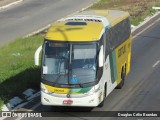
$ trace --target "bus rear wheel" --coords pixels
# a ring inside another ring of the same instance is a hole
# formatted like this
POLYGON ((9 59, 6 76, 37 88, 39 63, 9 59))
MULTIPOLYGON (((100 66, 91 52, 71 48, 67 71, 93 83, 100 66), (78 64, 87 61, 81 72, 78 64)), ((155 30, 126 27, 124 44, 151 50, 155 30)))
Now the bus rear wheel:
POLYGON ((126 73, 124 69, 122 69, 121 76, 121 81, 117 87, 115 88, 118 89, 122 89, 122 88, 124 85, 126 73))

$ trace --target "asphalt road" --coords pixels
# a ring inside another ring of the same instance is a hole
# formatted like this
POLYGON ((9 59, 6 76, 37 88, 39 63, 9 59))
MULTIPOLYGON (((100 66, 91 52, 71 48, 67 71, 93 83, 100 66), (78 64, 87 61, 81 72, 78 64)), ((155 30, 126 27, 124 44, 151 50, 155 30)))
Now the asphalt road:
MULTIPOLYGON (((49 107, 40 105, 34 106, 40 101, 37 101, 33 104, 32 102, 32 108, 28 105, 19 110, 22 111, 32 110, 38 112, 47 112, 58 111, 61 116, 65 116, 63 112, 70 111, 76 111, 78 112, 86 110, 97 111, 160 111, 160 54, 160 20, 151 27, 143 32, 133 39, 132 49, 131 70, 130 74, 126 77, 125 86, 120 90, 116 89, 106 98, 104 107, 91 109, 87 108, 75 108, 49 107)), ((59 8, 56 12, 54 14, 55 18, 49 14, 49 16, 45 15, 43 10, 39 13, 35 12, 31 13, 30 9, 34 6, 34 10, 38 10, 38 7, 42 6, 41 2, 45 1, 43 0, 34 0, 33 4, 30 3, 33 2, 29 0, 25 2, 27 3, 22 3, 23 5, 15 7, 15 8, 3 11, 0 12, 0 19, 4 19, 6 16, 1 18, 1 14, 8 11, 10 16, 12 12, 16 13, 16 11, 18 12, 17 17, 15 16, 9 17, 10 19, 8 21, 14 19, 18 19, 5 25, 1 20, 0 21, 0 34, 4 34, 1 29, 3 26, 4 30, 10 30, 7 35, 11 37, 17 30, 17 29, 10 29, 4 26, 20 27, 18 29, 22 35, 27 33, 29 31, 29 27, 32 26, 38 27, 38 18, 35 16, 42 16, 42 20, 47 16, 49 22, 51 21, 51 17, 53 18, 52 21, 57 19, 61 17, 60 13, 56 13, 58 10, 63 14, 67 14, 72 11, 75 11, 70 8, 67 9, 71 9, 67 13, 63 13, 65 11, 64 6, 60 8, 58 6, 60 6, 62 1, 64 2, 65 0, 57 0, 54 4, 56 5, 53 7, 45 9, 49 11, 56 9, 54 7, 59 8), (20 14, 17 9, 22 7, 24 7, 24 11, 28 15, 20 14), (29 14, 33 14, 32 18, 36 18, 34 22, 30 23, 32 21, 26 17, 31 15, 29 14), (20 18, 25 19, 27 28, 25 29, 24 28, 25 25, 20 18), (26 33, 22 33, 25 32, 19 29, 22 28, 26 31, 26 33), (20 21, 21 24, 20 26, 16 21, 20 21), (24 25, 23 28, 21 25, 24 25), (17 24, 18 26, 14 25, 17 24)), ((82 119, 89 120, 94 118, 77 117, 74 113, 74 115, 70 114, 71 118, 66 116, 64 120, 78 120, 82 119)), ((125 120, 128 118, 114 118, 94 117, 95 120, 125 120)), ((156 120, 160 119, 160 118, 142 118, 138 117, 136 118, 130 118, 133 120, 146 120, 151 119, 156 120)), ((76 4, 81 3, 82 0, 67 0, 66 4, 69 8, 70 4, 68 1, 76 1, 76 4)), ((56 120, 63 120, 64 118, 49 118, 56 120)), ((49 2, 51 3, 56 0, 44 0, 49 2)), ((71 5, 77 9, 77 6, 71 5)), ((104 114, 102 112, 102 117, 104 114)), ((7 40, 6 41, 1 43, 5 43, 7 40)))
POLYGON ((69 14, 77 11, 89 5, 98 0, 25 0, 19 4, 3 10, 0 10, 0 46, 4 45, 13 40, 16 38, 21 37, 39 29, 49 24, 54 21, 63 17, 69 14))
MULTIPOLYGON (((62 116, 66 115, 62 112, 75 111, 80 112, 85 110, 98 111, 160 111, 160 58, 160 20, 157 22, 151 27, 136 37, 134 36, 132 47, 131 71, 127 77, 125 83, 125 85, 122 90, 116 89, 106 98, 104 107, 100 108, 96 108, 92 109, 88 108, 77 108, 51 107, 39 105, 35 107, 35 106, 31 108, 29 106, 23 107, 20 111, 32 110, 38 112, 50 112, 54 111, 58 112, 62 116)), ((72 118, 66 116, 65 120, 71 120, 90 119, 92 120, 94 118, 90 118, 78 117, 74 114, 75 115, 69 114, 72 118)), ((108 119, 113 120, 124 120, 128 118, 114 118, 94 117, 95 120, 104 120, 108 119)), ((130 118, 133 120, 156 120, 160 119, 160 118, 143 118, 137 117, 135 118, 130 118)), ((52 119, 57 120, 64 119, 64 118, 49 118, 52 119)), ((105 113, 102 112, 101 116, 105 116, 105 113)))

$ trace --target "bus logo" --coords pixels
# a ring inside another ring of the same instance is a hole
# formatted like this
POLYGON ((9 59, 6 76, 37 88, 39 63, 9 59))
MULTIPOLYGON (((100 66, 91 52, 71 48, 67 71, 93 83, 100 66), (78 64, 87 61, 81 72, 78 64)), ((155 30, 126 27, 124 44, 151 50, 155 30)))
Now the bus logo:
POLYGON ((67 94, 66 97, 69 98, 72 96, 69 94, 67 94))

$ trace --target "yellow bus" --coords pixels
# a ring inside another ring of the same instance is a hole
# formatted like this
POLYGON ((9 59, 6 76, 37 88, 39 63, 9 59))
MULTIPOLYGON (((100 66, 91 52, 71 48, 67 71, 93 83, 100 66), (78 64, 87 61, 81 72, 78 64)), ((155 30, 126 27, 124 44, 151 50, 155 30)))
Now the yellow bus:
POLYGON ((90 10, 71 15, 59 20, 52 24, 47 33, 44 40, 42 56, 41 96, 41 102, 43 105, 60 106, 83 106, 90 107, 103 106, 105 98, 116 88, 120 88, 124 85, 125 77, 130 71, 131 47, 132 40, 131 35, 131 30, 130 25, 129 16, 128 12, 121 11, 117 10, 90 10))

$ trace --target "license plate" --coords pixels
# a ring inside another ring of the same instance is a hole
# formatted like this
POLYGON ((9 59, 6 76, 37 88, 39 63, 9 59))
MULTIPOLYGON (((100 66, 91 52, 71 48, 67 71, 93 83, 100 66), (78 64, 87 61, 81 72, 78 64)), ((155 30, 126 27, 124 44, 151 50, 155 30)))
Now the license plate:
POLYGON ((71 100, 65 100, 64 99, 63 104, 73 104, 73 101, 71 100))

